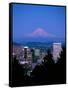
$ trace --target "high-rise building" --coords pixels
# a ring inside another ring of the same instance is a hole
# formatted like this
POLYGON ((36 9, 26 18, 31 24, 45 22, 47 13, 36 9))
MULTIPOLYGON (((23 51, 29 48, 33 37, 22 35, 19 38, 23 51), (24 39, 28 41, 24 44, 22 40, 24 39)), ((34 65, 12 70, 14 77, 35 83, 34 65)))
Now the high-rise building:
POLYGON ((27 58, 27 53, 28 47, 26 45, 24 48, 24 55, 25 61, 27 58))
POLYGON ((52 55, 53 53, 53 59, 56 64, 58 60, 59 57, 60 59, 60 54, 62 50, 62 48, 61 43, 53 43, 53 50, 52 55))
POLYGON ((40 56, 40 49, 35 49, 35 56, 40 56))
POLYGON ((32 61, 34 64, 35 60, 35 49, 33 49, 35 48, 31 49, 32 57, 32 61))
POLYGON ((31 69, 32 65, 32 56, 30 48, 29 49, 26 45, 26 47, 24 47, 24 57, 25 61, 29 62, 28 63, 28 67, 30 67, 31 69))

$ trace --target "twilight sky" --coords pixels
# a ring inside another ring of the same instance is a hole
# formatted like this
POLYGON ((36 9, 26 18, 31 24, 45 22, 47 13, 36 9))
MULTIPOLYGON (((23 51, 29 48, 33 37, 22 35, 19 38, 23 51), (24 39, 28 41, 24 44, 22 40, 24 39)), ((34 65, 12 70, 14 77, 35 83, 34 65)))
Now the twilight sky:
POLYGON ((26 41, 34 40, 34 41, 39 39, 40 41, 42 37, 43 42, 45 38, 47 41, 48 37, 49 39, 51 38, 55 40, 57 39, 61 39, 61 40, 65 39, 65 7, 48 6, 31 5, 19 4, 18 4, 12 4, 13 6, 13 41, 17 42, 26 41))

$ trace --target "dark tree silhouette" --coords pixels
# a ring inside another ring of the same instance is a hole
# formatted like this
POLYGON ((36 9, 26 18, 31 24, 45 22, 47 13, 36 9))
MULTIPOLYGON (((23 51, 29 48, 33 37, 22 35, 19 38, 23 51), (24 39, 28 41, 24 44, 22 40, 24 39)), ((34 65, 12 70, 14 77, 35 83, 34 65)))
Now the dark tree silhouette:
POLYGON ((34 70, 33 69, 32 75, 34 79, 35 81, 36 79, 36 82, 40 83, 40 82, 45 84, 49 84, 53 83, 52 80, 54 76, 53 74, 54 74, 53 70, 54 72, 53 68, 54 70, 54 63, 52 57, 52 53, 51 55, 50 50, 48 50, 47 54, 44 58, 43 57, 44 61, 41 65, 37 65, 34 70))
POLYGON ((57 64, 67 65, 66 64, 66 49, 64 45, 62 48, 62 50, 60 54, 60 58, 58 58, 58 60, 57 64))
POLYGON ((62 49, 63 49, 60 55, 60 58, 59 58, 57 63, 56 64, 53 62, 52 55, 50 52, 50 50, 48 50, 48 52, 46 56, 44 58, 44 65, 46 69, 47 67, 47 77, 51 84, 52 82, 53 84, 56 83, 56 84, 61 83, 65 83, 66 81, 66 50, 65 49, 67 48, 63 47, 62 49))
POLYGON ((48 48, 47 55, 42 59, 44 59, 44 63, 47 64, 54 64, 54 61, 53 61, 51 52, 48 48))
POLYGON ((58 75, 59 80, 63 83, 66 83, 66 47, 64 45, 62 48, 62 53, 61 51, 60 58, 58 60, 57 65, 58 69, 57 67, 59 73, 59 77, 58 75))
POLYGON ((11 69, 12 73, 12 81, 13 85, 12 83, 13 86, 19 85, 18 86, 22 84, 22 86, 25 81, 24 77, 26 76, 24 76, 25 70, 23 67, 24 66, 21 66, 16 58, 16 56, 14 56, 14 57, 11 64, 13 65, 11 65, 12 67, 12 71, 11 69))

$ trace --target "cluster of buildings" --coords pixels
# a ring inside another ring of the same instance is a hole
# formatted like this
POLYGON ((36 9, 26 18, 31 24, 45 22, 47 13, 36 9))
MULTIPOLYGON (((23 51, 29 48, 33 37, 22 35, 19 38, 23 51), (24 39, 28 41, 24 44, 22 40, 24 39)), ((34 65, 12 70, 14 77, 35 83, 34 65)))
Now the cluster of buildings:
POLYGON ((16 59, 18 59, 20 64, 25 64, 25 63, 29 64, 30 67, 32 64, 33 63, 41 62, 43 58, 46 54, 46 52, 43 52, 39 49, 34 48, 30 48, 26 46, 25 47, 21 46, 13 46, 13 56, 16 55, 16 59), (41 59, 41 60, 40 61, 40 59, 41 59))
MULTIPOLYGON (((19 63, 24 65, 25 63, 28 67, 28 68, 32 69, 33 68, 37 65, 35 64, 40 64, 45 61, 42 59, 47 55, 47 51, 44 50, 43 52, 41 49, 35 48, 30 48, 26 46, 25 47, 23 46, 13 46, 13 56, 16 55, 16 57, 19 61, 19 63)), ((52 48, 52 54, 54 62, 55 63, 57 63, 58 58, 60 58, 60 54, 62 50, 62 46, 61 43, 53 43, 52 48)))

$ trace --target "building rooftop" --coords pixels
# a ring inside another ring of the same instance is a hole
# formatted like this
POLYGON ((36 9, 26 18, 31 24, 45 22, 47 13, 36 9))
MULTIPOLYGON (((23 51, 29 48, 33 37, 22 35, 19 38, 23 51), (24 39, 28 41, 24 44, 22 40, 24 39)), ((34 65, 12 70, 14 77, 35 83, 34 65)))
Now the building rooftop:
POLYGON ((52 43, 55 44, 61 45, 60 41, 59 43, 52 43))

